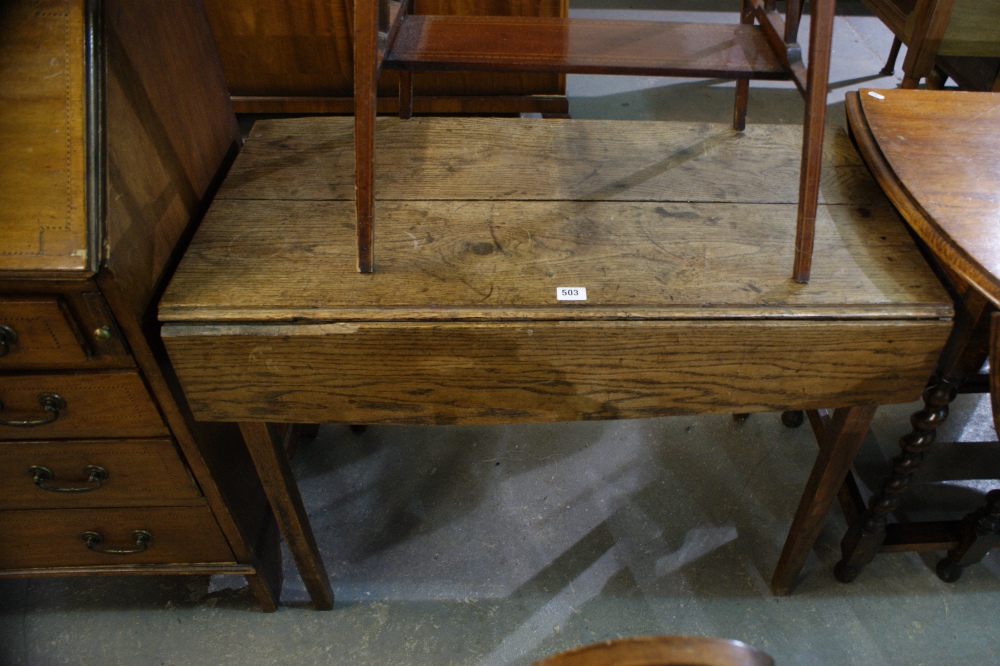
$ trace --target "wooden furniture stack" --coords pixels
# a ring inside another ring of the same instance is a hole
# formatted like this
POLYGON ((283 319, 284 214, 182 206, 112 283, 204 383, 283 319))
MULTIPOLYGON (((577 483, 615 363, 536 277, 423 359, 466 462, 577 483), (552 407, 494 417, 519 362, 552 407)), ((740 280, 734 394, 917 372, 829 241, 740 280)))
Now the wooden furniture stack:
POLYGON ((275 609, 280 587, 277 529, 236 428, 195 424, 163 354, 155 318, 155 303, 192 228, 241 143, 201 5, 197 0, 104 0, 16 0, 0 4, 0 351, 0 532, 0 576, 104 574, 223 573, 245 574, 264 609, 275 609))
POLYGON ((993 0, 862 0, 894 34, 894 41, 883 74, 892 75, 901 44, 906 44, 908 50, 904 60, 902 87, 908 89, 917 87, 922 78, 933 76, 935 66, 939 66, 963 88, 1000 91, 1000 9, 993 0))
POLYGON ((888 523, 891 513, 898 507, 948 411, 949 404, 968 380, 975 379, 988 357, 990 374, 983 388, 991 393, 994 419, 1000 433, 1000 195, 997 188, 1000 166, 1000 94, 926 91, 860 91, 847 99, 848 118, 859 149, 882 187, 939 265, 939 271, 957 298, 956 327, 936 367, 934 380, 924 393, 925 406, 911 417, 912 431, 900 439, 900 453, 892 462, 892 472, 865 507, 855 487, 844 507, 851 526, 842 543, 843 558, 835 570, 839 579, 850 583, 879 552, 948 550, 948 556, 938 564, 938 576, 950 582, 958 579, 964 567, 981 560, 989 549, 1000 544, 1000 492, 992 491, 985 506, 958 521, 888 523))
MULTIPOLYGON (((204 0, 235 110, 239 113, 353 113, 353 3, 324 0, 297 0, 293 2, 274 2, 270 0, 204 0)), ((566 115, 565 78, 560 74, 435 72, 416 75, 414 108, 417 113, 508 114, 535 112, 566 115)), ((566 17, 569 0, 414 0, 414 13, 460 16, 566 17)), ((398 113, 395 72, 385 72, 380 80, 379 112, 398 113)))
POLYGON ((737 81, 733 127, 738 130, 744 129, 750 79, 781 79, 793 81, 805 99, 801 167, 792 276, 798 283, 808 282, 812 258, 835 2, 827 0, 812 3, 807 69, 798 37, 802 0, 788 0, 784 17, 775 10, 775 0, 743 0, 739 24, 541 18, 422 16, 409 14, 409 3, 386 0, 355 0, 354 61, 356 218, 358 271, 364 273, 374 270, 373 228, 375 165, 375 124, 379 74, 383 68, 399 70, 399 116, 408 119, 413 111, 413 72, 418 71, 511 71, 727 78, 737 81))

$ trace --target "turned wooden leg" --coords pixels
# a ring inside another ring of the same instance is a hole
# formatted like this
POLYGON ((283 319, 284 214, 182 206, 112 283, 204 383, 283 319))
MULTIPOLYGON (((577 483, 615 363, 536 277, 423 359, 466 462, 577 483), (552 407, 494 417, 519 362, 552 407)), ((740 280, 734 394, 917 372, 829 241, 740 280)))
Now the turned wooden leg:
POLYGON ((895 66, 902 43, 898 37, 894 37, 886 63, 880 73, 885 76, 893 76, 895 66))
POLYGON ((333 604, 333 594, 327 574, 281 440, 272 424, 246 422, 239 425, 282 534, 308 591, 317 610, 330 610, 333 604))
POLYGON ((771 587, 774 594, 785 595, 790 592, 800 571, 821 530, 831 505, 836 498, 876 412, 877 405, 864 405, 836 410, 825 432, 825 439, 815 462, 771 581, 771 587))
POLYGON ((924 451, 934 442, 937 428, 947 419, 949 404, 956 398, 959 382, 951 378, 940 378, 925 390, 923 408, 911 416, 912 431, 901 438, 899 444, 902 453, 892 460, 892 474, 884 483, 880 492, 872 497, 867 510, 851 524, 841 543, 842 558, 835 567, 836 578, 845 583, 853 581, 865 565, 872 561, 884 542, 887 518, 891 512, 897 508, 903 495, 910 485, 913 475, 923 460, 924 451))
POLYGON ((989 550, 1000 544, 1000 490, 994 490, 987 494, 987 505, 963 518, 960 530, 961 540, 958 547, 948 552, 947 557, 939 562, 936 569, 939 578, 945 582, 956 582, 960 577, 964 568, 981 561, 989 550))
POLYGON ((824 138, 827 94, 835 5, 834 0, 815 0, 812 4, 804 127, 802 160, 800 171, 800 181, 793 274, 793 279, 799 283, 807 283, 810 277, 820 180, 823 142, 824 138))
POLYGON ((910 417, 912 431, 899 440, 901 453, 891 461, 892 471, 879 492, 872 497, 865 512, 851 523, 841 543, 842 558, 835 567, 835 576, 842 582, 848 583, 855 579, 865 565, 872 561, 884 543, 888 516, 899 504, 923 458, 926 450, 935 440, 937 428, 946 420, 949 407, 963 381, 978 372, 987 357, 982 342, 988 338, 989 310, 984 298, 975 291, 967 290, 957 303, 955 326, 943 351, 933 380, 924 391, 924 407, 910 417))
POLYGON ((375 127, 377 96, 378 6, 371 0, 355 0, 354 91, 355 121, 355 184, 357 251, 357 268, 359 272, 368 273, 373 271, 374 164, 375 127))

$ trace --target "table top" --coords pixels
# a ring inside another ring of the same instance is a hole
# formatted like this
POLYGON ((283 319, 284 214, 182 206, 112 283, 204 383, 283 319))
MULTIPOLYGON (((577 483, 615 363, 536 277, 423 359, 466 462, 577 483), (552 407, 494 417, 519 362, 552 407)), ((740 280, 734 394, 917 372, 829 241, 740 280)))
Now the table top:
POLYGON ((1000 93, 912 90, 870 90, 848 95, 848 117, 859 148, 884 190, 914 230, 945 264, 960 274, 996 305, 1000 305, 1000 93))
POLYGON ((354 262, 353 129, 351 118, 311 118, 258 122, 204 220, 160 305, 160 320, 167 322, 273 322, 624 319, 761 318, 948 319, 951 305, 901 222, 843 132, 828 132, 816 238, 816 256, 810 285, 795 284, 789 277, 794 245, 801 134, 799 126, 752 126, 742 133, 714 124, 562 120, 436 118, 378 121, 374 274, 358 275, 354 262), (587 300, 558 300, 557 288, 587 288, 587 300))

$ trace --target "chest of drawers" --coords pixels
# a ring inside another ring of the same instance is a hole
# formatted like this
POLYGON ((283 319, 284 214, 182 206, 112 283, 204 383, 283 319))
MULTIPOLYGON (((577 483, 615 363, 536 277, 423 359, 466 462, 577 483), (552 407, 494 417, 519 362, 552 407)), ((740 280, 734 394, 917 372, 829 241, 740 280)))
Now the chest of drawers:
POLYGON ((276 529, 236 429, 194 423, 161 350, 153 312, 159 294, 187 238, 241 142, 200 0, 102 0, 16 0, 0 5, 0 285, 0 533, 0 575, 180 573, 234 573, 246 575, 263 608, 274 609, 280 584, 276 529))

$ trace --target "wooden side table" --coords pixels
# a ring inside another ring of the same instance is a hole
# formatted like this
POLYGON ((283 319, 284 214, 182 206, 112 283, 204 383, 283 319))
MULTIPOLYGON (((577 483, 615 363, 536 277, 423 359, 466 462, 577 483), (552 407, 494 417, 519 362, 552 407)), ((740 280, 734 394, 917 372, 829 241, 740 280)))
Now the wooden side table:
POLYGON ((920 533, 910 525, 894 526, 903 536, 890 534, 885 523, 889 513, 898 505, 948 409, 962 381, 979 370, 988 355, 990 359, 990 387, 995 421, 1000 425, 998 398, 1000 391, 1000 314, 1000 189, 1000 94, 901 90, 862 91, 847 95, 848 117, 857 145, 881 186, 940 265, 941 272, 957 294, 956 328, 938 364, 935 381, 925 393, 925 407, 911 418, 915 429, 900 441, 901 453, 893 462, 893 472, 867 510, 853 521, 842 545, 844 556, 837 569, 838 577, 848 583, 881 550, 950 550, 938 571, 944 580, 956 580, 962 567, 981 559, 1000 531, 1000 505, 996 494, 991 494, 988 508, 958 524, 935 524, 920 533))

